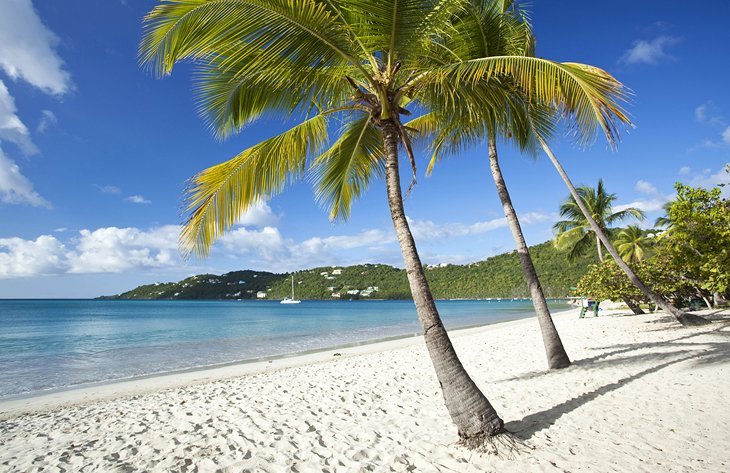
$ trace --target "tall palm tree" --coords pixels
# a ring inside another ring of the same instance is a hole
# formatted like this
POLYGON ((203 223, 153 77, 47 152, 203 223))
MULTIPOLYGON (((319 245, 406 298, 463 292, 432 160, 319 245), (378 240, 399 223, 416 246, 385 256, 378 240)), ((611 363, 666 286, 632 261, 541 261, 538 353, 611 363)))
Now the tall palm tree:
MULTIPOLYGON (((560 215, 566 220, 561 220, 554 224, 553 228, 556 233, 555 246, 559 249, 568 250, 568 259, 573 260, 584 252, 595 242, 600 262, 604 261, 602 249, 603 245, 574 198, 569 195, 560 206, 560 215)), ((578 194, 585 204, 593 218, 603 232, 610 235, 611 231, 610 226, 630 218, 641 220, 645 218, 644 212, 639 209, 631 207, 613 213, 613 204, 617 199, 616 195, 607 193, 602 180, 599 179, 597 187, 583 186, 577 189, 578 194)))
MULTIPOLYGON (((429 174, 444 148, 457 151, 468 142, 487 141, 491 174, 513 238, 540 328, 549 368, 558 369, 570 366, 570 361, 553 321, 499 164, 497 148, 497 133, 508 136, 523 148, 531 146, 530 134, 521 98, 512 91, 513 85, 506 77, 481 85, 469 95, 460 90, 463 99, 471 102, 472 107, 465 108, 469 114, 456 119, 453 113, 446 114, 445 123, 427 122, 435 117, 420 117, 409 124, 422 131, 430 131, 437 136, 434 140, 435 150, 429 169, 429 174), (488 99, 489 88, 502 87, 511 93, 511 100, 495 105, 488 99), (474 110, 477 105, 482 110, 474 110)), ((513 1, 473 0, 465 3, 462 13, 454 24, 454 32, 449 36, 445 55, 436 50, 430 52, 429 57, 443 64, 458 58, 501 56, 530 55, 534 45, 534 40, 529 23, 512 5, 513 1)))
POLYGON ((700 325, 709 324, 708 320, 703 317, 681 311, 658 294, 645 285, 628 265, 620 256, 604 232, 592 216, 590 211, 581 197, 561 164, 544 138, 538 134, 537 138, 542 148, 556 169, 568 188, 572 197, 585 217, 589 225, 616 263, 628 277, 632 284, 648 297, 653 303, 673 316, 681 325, 700 325))
POLYGON ((642 229, 635 225, 631 225, 619 231, 616 239, 614 243, 617 250, 622 259, 628 263, 639 263, 644 259, 646 251, 649 245, 650 240, 642 229))
MULTIPOLYGON (((160 76, 170 74, 175 63, 188 60, 198 64, 199 108, 216 134, 225 137, 271 112, 301 120, 297 125, 241 152, 230 160, 202 171, 192 178, 186 200, 188 218, 181 233, 181 250, 206 257, 214 240, 231 227, 255 201, 282 191, 288 181, 300 178, 310 169, 320 202, 330 208, 331 218, 348 217, 351 203, 366 191, 371 180, 385 176, 389 207, 427 347, 450 414, 464 443, 476 447, 504 431, 503 421, 461 365, 438 314, 404 212, 399 171, 399 147, 404 148, 415 172, 410 130, 402 125, 401 117, 415 111, 426 112, 456 92, 492 78, 508 78, 525 93, 570 115, 582 116, 586 84, 593 84, 588 90, 612 91, 613 83, 594 71, 575 64, 562 64, 531 57, 487 57, 436 65, 424 59, 423 51, 452 33, 452 21, 464 4, 460 0, 165 0, 147 15, 140 50, 140 60, 160 76), (330 123, 342 124, 335 140, 330 144, 330 123)), ((495 87, 487 97, 496 104, 505 101, 505 90, 495 87)), ((590 99, 608 109, 613 102, 610 95, 590 99)), ((590 116, 580 119, 600 125, 603 119, 590 116)), ((454 114, 463 105, 450 102, 454 114)))
MULTIPOLYGON (((585 252, 595 242, 600 262, 604 261, 601 240, 591 226, 576 200, 571 195, 560 205, 560 216, 566 219, 559 221, 552 227, 557 234, 554 241, 556 248, 568 251, 568 259, 573 260, 585 252)), ((611 233, 610 225, 631 218, 635 218, 641 220, 645 218, 644 213, 636 208, 628 208, 618 212, 613 212, 613 203, 616 199, 616 195, 607 193, 601 178, 597 187, 583 186, 577 189, 578 194, 588 210, 592 219, 596 222, 601 231, 607 234, 611 233)), ((634 314, 644 314, 643 310, 629 298, 624 298, 624 301, 634 314)))

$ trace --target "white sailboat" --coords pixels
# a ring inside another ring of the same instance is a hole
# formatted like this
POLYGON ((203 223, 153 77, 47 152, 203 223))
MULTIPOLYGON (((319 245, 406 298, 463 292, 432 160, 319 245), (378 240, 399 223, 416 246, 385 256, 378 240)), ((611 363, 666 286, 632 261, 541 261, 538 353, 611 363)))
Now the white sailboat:
POLYGON ((280 301, 281 304, 298 304, 302 301, 294 299, 294 276, 292 273, 292 283, 291 281, 292 287, 292 293, 291 298, 287 297, 280 301))

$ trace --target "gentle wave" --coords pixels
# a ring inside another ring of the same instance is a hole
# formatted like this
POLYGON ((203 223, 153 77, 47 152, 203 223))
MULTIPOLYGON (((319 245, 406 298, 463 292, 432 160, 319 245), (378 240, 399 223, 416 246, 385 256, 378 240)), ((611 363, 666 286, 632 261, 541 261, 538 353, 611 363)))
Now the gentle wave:
MULTIPOLYGON (((0 300, 0 399, 33 394, 92 383, 106 382, 277 356, 282 356, 393 337, 413 335, 421 331, 412 301, 305 301, 295 306, 282 305, 275 301, 112 301, 78 300, 0 300)), ((444 324, 449 328, 482 325, 531 316, 534 308, 529 300, 459 301, 437 301, 444 324)), ((551 303, 552 310, 568 309, 564 302, 551 303)))

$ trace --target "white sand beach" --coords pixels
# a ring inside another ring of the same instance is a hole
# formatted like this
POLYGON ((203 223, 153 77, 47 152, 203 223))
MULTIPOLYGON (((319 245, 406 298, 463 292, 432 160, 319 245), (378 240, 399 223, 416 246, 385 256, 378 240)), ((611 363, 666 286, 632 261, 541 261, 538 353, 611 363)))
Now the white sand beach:
POLYGON ((576 310, 555 315, 555 321, 574 366, 564 370, 548 372, 536 320, 529 319, 451 333, 463 364, 505 420, 507 428, 525 442, 512 456, 476 454, 459 446, 421 337, 339 350, 269 362, 242 365, 70 391, 42 397, 0 403, 0 471, 107 471, 356 472, 362 471, 473 472, 581 471, 714 472, 730 471, 730 311, 706 311, 714 324, 684 329, 663 313, 624 317, 621 312, 605 313, 597 318, 578 319, 576 310))

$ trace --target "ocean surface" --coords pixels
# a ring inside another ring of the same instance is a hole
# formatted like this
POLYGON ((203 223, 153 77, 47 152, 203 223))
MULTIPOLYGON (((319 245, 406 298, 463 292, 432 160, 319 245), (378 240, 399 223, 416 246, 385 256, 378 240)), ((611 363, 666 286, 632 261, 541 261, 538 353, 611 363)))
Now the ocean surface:
MULTIPOLYGON (((285 356, 310 351, 421 333, 412 301, 305 301, 296 305, 283 305, 276 301, 186 301, 0 300, 0 400, 97 383, 278 356, 285 356)), ((487 300, 483 301, 438 301, 437 306, 447 328, 481 325, 531 316, 535 313, 529 300, 487 300)), ((566 302, 551 303, 551 310, 556 311, 570 308, 566 302)))

